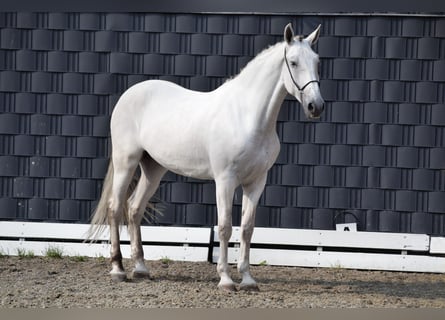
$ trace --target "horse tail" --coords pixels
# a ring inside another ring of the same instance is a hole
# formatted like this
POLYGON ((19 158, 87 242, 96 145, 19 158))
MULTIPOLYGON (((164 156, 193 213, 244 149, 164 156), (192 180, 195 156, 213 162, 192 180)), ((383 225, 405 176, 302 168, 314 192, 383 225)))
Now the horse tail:
POLYGON ((101 196, 99 201, 93 213, 89 230, 88 230, 86 239, 94 241, 102 234, 105 229, 108 222, 108 216, 109 204, 113 182, 113 178, 114 172, 112 160, 110 159, 108 168, 103 184, 101 196))

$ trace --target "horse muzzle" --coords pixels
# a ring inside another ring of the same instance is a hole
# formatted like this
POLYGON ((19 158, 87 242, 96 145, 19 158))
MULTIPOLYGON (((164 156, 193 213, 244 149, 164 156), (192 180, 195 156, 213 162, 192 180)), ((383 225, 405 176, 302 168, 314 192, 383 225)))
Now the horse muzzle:
POLYGON ((324 110, 324 102, 320 103, 312 103, 312 102, 308 104, 307 109, 308 112, 307 113, 308 118, 315 119, 321 118, 320 117, 324 110))

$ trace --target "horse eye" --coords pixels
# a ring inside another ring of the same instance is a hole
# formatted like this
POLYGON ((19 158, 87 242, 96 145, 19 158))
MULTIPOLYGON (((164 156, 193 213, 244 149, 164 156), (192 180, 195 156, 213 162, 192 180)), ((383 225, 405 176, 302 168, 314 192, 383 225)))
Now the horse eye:
POLYGON ((292 67, 296 67, 297 65, 297 63, 292 61, 291 60, 290 64, 292 67))

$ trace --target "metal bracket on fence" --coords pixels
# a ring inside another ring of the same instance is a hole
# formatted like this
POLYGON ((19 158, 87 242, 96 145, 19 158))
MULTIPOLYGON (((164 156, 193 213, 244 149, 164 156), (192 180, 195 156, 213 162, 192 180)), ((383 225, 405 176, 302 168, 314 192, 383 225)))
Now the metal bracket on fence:
POLYGON ((340 214, 346 215, 347 214, 352 215, 355 219, 356 222, 352 223, 336 223, 336 230, 339 231, 347 231, 356 232, 357 230, 357 224, 359 221, 358 217, 352 212, 348 211, 343 211, 336 213, 336 215, 334 217, 334 221, 335 223, 337 219, 340 214))

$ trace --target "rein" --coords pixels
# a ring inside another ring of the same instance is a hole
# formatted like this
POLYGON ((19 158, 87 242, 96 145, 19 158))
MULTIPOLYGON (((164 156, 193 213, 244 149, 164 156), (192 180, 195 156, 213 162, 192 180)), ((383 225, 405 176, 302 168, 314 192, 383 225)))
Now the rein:
POLYGON ((320 81, 318 80, 311 80, 306 83, 303 87, 300 87, 295 80, 291 71, 287 57, 286 47, 285 46, 284 53, 284 59, 286 63, 286 65, 292 81, 298 90, 299 90, 301 98, 303 97, 305 88, 310 84, 312 83, 316 83, 319 85, 320 85, 320 81))

